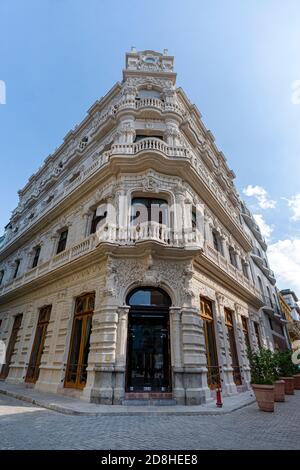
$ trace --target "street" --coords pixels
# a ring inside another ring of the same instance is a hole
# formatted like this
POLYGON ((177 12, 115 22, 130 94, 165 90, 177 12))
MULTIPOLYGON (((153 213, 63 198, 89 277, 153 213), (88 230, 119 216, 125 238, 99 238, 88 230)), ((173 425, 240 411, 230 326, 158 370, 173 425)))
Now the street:
POLYGON ((71 416, 40 408, 0 394, 0 446, 1 450, 42 449, 56 450, 73 449, 149 450, 222 449, 300 449, 300 393, 296 392, 295 396, 286 397, 286 403, 276 404, 276 413, 265 413, 258 411, 256 403, 239 410, 225 415, 213 416, 100 416, 71 416))

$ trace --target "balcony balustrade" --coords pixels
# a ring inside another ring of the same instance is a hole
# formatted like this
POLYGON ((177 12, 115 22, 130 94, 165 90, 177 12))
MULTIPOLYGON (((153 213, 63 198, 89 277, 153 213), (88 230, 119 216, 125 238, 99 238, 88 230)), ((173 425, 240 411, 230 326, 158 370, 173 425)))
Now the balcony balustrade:
POLYGON ((183 147, 178 147, 168 146, 167 143, 158 138, 148 137, 150 138, 145 138, 135 143, 127 144, 119 144, 117 143, 112 145, 110 150, 104 153, 107 156, 122 154, 129 155, 134 155, 146 151, 157 151, 171 157, 180 157, 185 158, 190 156, 189 148, 183 147))
POLYGON ((263 295, 264 307, 264 309, 275 314, 276 315, 283 318, 282 312, 281 311, 279 307, 275 302, 275 300, 273 300, 268 296, 267 295, 263 295))
POLYGON ((147 97, 139 99, 128 99, 122 100, 117 104, 115 109, 115 113, 129 109, 134 109, 138 111, 143 109, 156 110, 162 112, 170 112, 178 114, 180 117, 185 118, 186 112, 176 103, 169 103, 161 100, 161 99, 154 97, 147 97))
POLYGON ((19 276, 19 277, 3 285, 0 289, 0 296, 5 294, 21 286, 38 278, 43 275, 47 274, 64 265, 86 254, 94 249, 96 245, 96 235, 92 235, 87 238, 62 252, 52 257, 51 259, 40 264, 36 267, 19 276))
POLYGON ((263 258, 259 250, 255 247, 254 246, 252 254, 251 255, 253 259, 257 265, 263 272, 268 278, 272 285, 275 285, 276 281, 275 275, 274 273, 269 267, 266 260, 263 258))
POLYGON ((155 241, 169 246, 199 249, 202 248, 203 240, 200 231, 188 230, 176 231, 166 225, 153 221, 149 222, 143 223, 139 225, 122 228, 108 224, 101 231, 97 232, 98 242, 99 243, 103 242, 130 245, 144 241, 155 241))
POLYGON ((154 241, 163 245, 180 248, 199 250, 202 248, 202 237, 199 231, 186 231, 176 232, 164 225, 156 222, 148 222, 150 223, 141 224, 137 226, 127 227, 123 229, 109 224, 99 231, 60 253, 55 255, 49 260, 28 271, 17 278, 1 286, 0 291, 0 296, 5 294, 32 281, 57 269, 89 253, 102 243, 109 243, 121 245, 134 245, 139 242, 148 241, 154 241))
POLYGON ((204 254, 228 275, 233 279, 246 288, 253 294, 257 297, 261 299, 262 297, 260 292, 250 280, 244 275, 242 271, 241 271, 235 267, 219 252, 211 245, 206 241, 204 244, 204 254))

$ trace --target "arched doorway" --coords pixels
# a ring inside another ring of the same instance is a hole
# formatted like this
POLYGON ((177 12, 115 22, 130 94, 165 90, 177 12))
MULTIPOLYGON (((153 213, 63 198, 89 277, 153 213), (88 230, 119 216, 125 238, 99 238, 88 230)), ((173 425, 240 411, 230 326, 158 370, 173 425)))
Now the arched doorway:
POLYGON ((171 300, 167 293, 160 289, 148 287, 134 289, 127 297, 127 303, 130 307, 128 326, 126 389, 127 392, 171 392, 170 346, 169 323, 169 308, 171 304, 171 300))

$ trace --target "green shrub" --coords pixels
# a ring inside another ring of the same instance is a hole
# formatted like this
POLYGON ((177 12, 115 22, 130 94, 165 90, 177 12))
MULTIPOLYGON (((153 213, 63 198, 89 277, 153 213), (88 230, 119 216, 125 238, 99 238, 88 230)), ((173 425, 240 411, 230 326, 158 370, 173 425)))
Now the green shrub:
POLYGON ((256 351, 249 349, 248 352, 248 357, 250 365, 251 379, 251 384, 272 385, 276 379, 274 364, 274 354, 270 350, 261 348, 260 350, 256 351))
POLYGON ((297 367, 293 363, 291 358, 292 354, 292 351, 278 351, 274 353, 274 361, 276 365, 276 367, 278 371, 278 377, 288 377, 292 376, 297 373, 297 367))

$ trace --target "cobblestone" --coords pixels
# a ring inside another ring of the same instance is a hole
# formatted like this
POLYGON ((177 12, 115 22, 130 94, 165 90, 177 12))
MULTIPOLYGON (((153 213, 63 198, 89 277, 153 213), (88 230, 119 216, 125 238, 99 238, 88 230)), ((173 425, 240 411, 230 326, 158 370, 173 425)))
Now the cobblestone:
POLYGON ((285 403, 276 404, 276 413, 265 413, 258 411, 256 403, 226 415, 198 416, 71 416, 40 408, 7 396, 0 396, 0 449, 97 449, 101 450, 150 449, 174 450, 195 449, 300 449, 300 391, 296 395, 287 397, 285 403))

